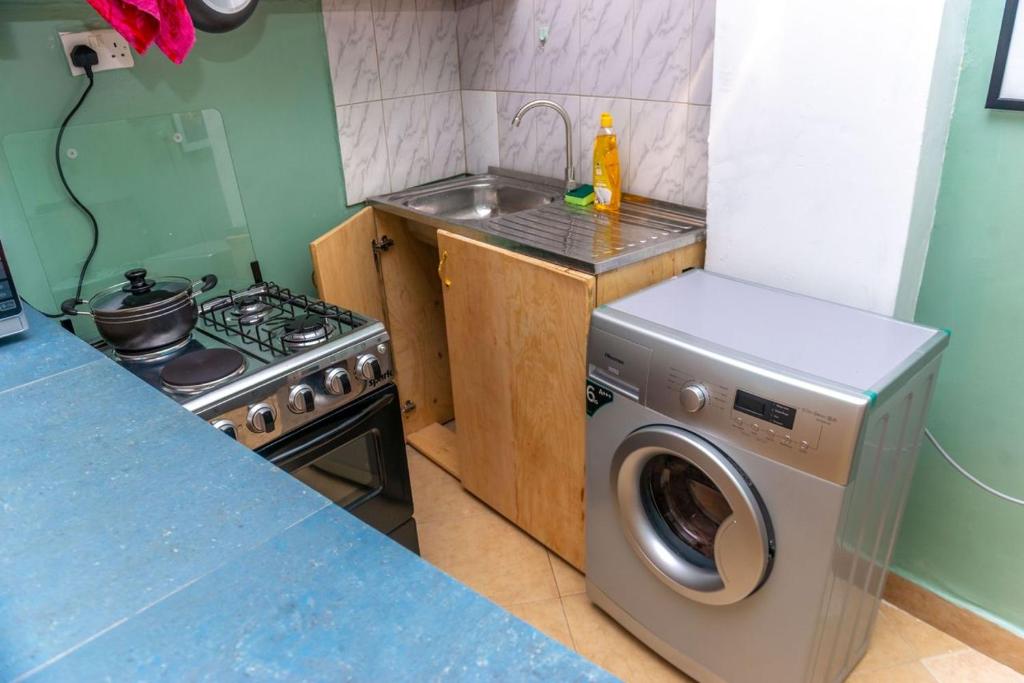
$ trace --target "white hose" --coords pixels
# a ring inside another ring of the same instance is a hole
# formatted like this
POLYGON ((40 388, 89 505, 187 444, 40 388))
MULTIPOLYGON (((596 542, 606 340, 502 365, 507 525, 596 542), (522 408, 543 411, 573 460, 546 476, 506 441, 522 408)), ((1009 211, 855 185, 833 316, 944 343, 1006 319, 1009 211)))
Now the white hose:
POLYGON ((993 488, 980 480, 970 473, 956 461, 953 458, 942 446, 928 428, 924 430, 925 435, 932 444, 949 464, 963 476, 976 485, 987 492, 1005 501, 1018 505, 1024 506, 1024 500, 1011 496, 993 488))

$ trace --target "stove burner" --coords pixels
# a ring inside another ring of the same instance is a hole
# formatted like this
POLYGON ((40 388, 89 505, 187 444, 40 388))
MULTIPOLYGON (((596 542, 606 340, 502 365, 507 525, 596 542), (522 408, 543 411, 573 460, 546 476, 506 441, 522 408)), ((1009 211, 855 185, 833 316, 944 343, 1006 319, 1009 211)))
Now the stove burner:
POLYGON ((271 282, 259 282, 245 291, 230 291, 227 295, 208 300, 200 306, 199 331, 216 337, 229 346, 244 349, 247 354, 263 358, 263 353, 274 359, 312 350, 375 322, 349 310, 300 294, 294 293, 271 282), (288 323, 289 321, 309 316, 310 321, 288 323))
POLYGON ((264 301, 258 295, 246 295, 233 298, 233 306, 231 310, 231 314, 236 317, 241 324, 246 325, 252 325, 263 321, 267 316, 271 308, 270 304, 264 301))
POLYGON ((114 350, 114 355, 117 359, 131 363, 149 363, 166 360, 175 355, 193 341, 190 335, 180 341, 160 348, 139 352, 134 352, 114 350))
POLYGON ((296 350, 318 345, 327 341, 332 331, 332 327, 321 315, 307 314, 295 318, 284 323, 282 341, 289 350, 296 350))
POLYGON ((193 394, 207 390, 243 373, 246 367, 245 359, 238 350, 222 348, 195 350, 168 363, 160 372, 160 377, 165 388, 176 393, 193 394))

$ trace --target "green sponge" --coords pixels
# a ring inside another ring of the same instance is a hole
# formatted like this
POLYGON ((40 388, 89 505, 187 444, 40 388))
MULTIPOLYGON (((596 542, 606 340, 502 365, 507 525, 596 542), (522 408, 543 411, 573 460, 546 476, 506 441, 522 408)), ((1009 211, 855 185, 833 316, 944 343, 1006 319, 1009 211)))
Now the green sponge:
POLYGON ((595 200, 594 187, 588 184, 582 185, 569 192, 565 193, 564 198, 565 203, 578 206, 586 206, 592 204, 595 200))

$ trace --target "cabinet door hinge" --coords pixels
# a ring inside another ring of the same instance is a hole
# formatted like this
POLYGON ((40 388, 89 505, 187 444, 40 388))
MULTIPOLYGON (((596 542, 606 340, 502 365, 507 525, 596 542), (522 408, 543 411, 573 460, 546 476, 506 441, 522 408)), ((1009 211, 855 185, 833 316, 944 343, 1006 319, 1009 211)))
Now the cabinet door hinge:
POLYGON ((387 235, 383 235, 380 239, 373 240, 373 249, 375 253, 383 252, 389 250, 394 245, 394 241, 387 235))

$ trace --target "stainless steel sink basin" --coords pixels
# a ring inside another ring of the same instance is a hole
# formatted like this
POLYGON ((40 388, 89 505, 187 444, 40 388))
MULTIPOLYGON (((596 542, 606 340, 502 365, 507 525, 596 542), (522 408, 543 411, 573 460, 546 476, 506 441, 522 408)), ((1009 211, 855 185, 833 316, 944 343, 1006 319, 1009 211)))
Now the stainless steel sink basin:
POLYGON ((472 177, 456 183, 447 183, 434 189, 427 188, 401 200, 402 205, 413 211, 440 218, 463 221, 476 221, 538 208, 552 203, 559 195, 554 191, 547 191, 498 176, 486 175, 472 177))

